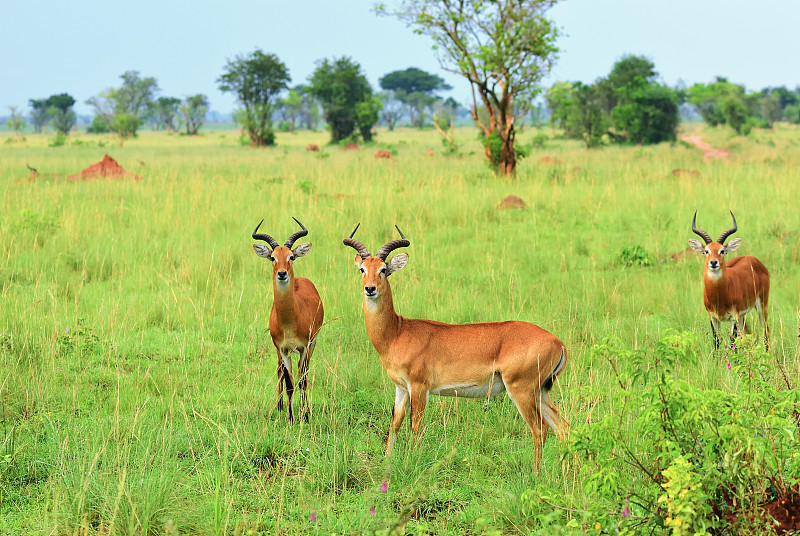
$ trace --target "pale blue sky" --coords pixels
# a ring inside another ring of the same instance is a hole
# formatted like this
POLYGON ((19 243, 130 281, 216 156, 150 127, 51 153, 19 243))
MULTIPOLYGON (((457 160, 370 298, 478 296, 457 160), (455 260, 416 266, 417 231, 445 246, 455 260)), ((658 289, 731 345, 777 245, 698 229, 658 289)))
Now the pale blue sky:
MULTIPOLYGON (((228 58, 258 48, 278 55, 287 64, 294 84, 305 82, 319 59, 347 55, 359 62, 376 90, 379 77, 391 71, 413 66, 442 75, 454 88, 450 95, 463 103, 469 100, 468 86, 459 78, 441 71, 428 39, 417 35, 393 18, 375 16, 372 0, 280 1, 139 0, 132 2, 100 0, 49 1, 41 0, 0 0, 0 115, 5 114, 9 105, 26 106, 29 99, 67 91, 79 101, 78 113, 91 113, 83 101, 107 88, 120 86, 119 75, 130 69, 157 78, 162 95, 181 97, 196 93, 208 94, 212 109, 227 113, 235 107, 234 97, 219 92, 215 82, 228 58)), ((709 82, 718 74, 754 90, 770 85, 800 86, 800 0, 664 0, 563 0, 550 13, 562 31, 560 60, 544 84, 560 79, 590 82, 608 73, 615 60, 628 53, 645 55, 654 61, 663 81, 673 86, 680 78, 686 83, 709 82)))

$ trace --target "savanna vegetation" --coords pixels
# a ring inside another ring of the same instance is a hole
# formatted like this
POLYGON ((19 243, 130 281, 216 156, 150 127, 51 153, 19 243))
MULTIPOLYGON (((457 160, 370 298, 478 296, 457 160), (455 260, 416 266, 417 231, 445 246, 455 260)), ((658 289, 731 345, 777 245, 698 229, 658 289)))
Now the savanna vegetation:
POLYGON ((461 156, 444 157, 436 131, 380 130, 377 143, 355 152, 325 145, 329 132, 275 133, 279 146, 254 150, 242 145, 236 132, 206 130, 197 137, 142 130, 120 149, 113 136, 74 133, 57 149, 46 135, 0 144, 0 533, 9 534, 770 534, 761 506, 796 492, 800 473, 797 412, 800 216, 791 201, 800 195, 800 130, 778 123, 773 131, 754 129, 748 137, 731 137, 728 127, 703 128, 704 140, 731 150, 727 161, 704 160, 702 151, 681 143, 587 149, 582 141, 562 138, 559 131, 527 129, 517 133, 517 143, 530 151, 511 177, 500 177, 484 164, 484 148, 473 127, 454 129, 461 156), (551 395, 573 428, 567 441, 547 440, 540 472, 535 471, 531 433, 508 398, 478 401, 431 397, 417 449, 405 424, 390 458, 383 455, 394 390, 365 334, 360 280, 351 249, 341 243, 357 221, 364 244, 384 244, 398 224, 410 241, 408 266, 390 280, 399 314, 457 323, 514 319, 532 321, 562 338, 570 358, 551 395), (309 228, 312 251, 295 263, 295 275, 312 278, 324 302, 326 318, 310 368, 312 420, 291 425, 276 405, 276 356, 266 328, 272 296, 269 264, 253 254, 251 232, 263 217, 268 232, 281 239, 296 230, 293 215, 309 228), (712 236, 730 226, 729 207, 737 216, 742 254, 756 255, 771 271, 770 313, 772 354, 748 335, 715 353, 702 300, 702 260, 687 249, 693 211, 712 236), (99 160, 106 151, 143 180, 67 181, 62 178, 99 160), (520 196, 527 208, 497 210, 508 195, 520 196), (373 159, 374 149, 390 150, 391 160, 373 159), (41 174, 29 182, 28 164, 41 174), (324 148, 307 154, 309 142, 324 148))

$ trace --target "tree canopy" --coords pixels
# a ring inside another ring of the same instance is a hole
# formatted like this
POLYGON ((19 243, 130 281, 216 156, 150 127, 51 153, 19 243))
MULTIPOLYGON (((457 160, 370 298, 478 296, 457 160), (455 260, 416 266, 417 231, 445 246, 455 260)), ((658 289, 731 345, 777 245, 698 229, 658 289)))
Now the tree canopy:
POLYGON ((382 89, 391 92, 385 95, 398 100, 406 106, 412 126, 423 127, 425 119, 425 108, 432 108, 438 98, 434 93, 438 91, 453 89, 438 75, 428 73, 416 67, 410 67, 404 70, 393 71, 380 78, 379 83, 382 89))
POLYGON ((434 0, 401 0, 396 10, 390 12, 384 7, 379 7, 379 13, 390 13, 414 27, 416 31, 432 38, 442 67, 467 79, 473 89, 473 107, 470 113, 483 132, 486 156, 493 167, 502 173, 511 174, 516 169, 517 153, 514 146, 517 119, 525 115, 532 99, 540 90, 540 82, 554 64, 558 50, 555 44, 558 33, 556 26, 546 15, 548 9, 555 4, 557 0, 457 0, 446 2, 434 0), (486 115, 486 121, 481 120, 478 111, 479 102, 486 115), (500 151, 494 150, 498 138, 501 143, 500 151))
POLYGON ((226 63, 223 74, 216 80, 221 91, 234 93, 242 108, 235 113, 235 117, 248 134, 252 146, 274 145, 274 133, 272 125, 273 100, 291 81, 288 69, 282 61, 274 54, 267 54, 257 49, 248 55, 240 55, 226 63))
POLYGON ((310 91, 319 101, 322 106, 325 118, 331 130, 332 142, 337 142, 350 138, 355 133, 357 126, 366 142, 372 138, 371 128, 377 121, 379 108, 373 100, 372 88, 362 72, 359 64, 347 56, 331 60, 325 59, 320 62, 310 79, 310 91))

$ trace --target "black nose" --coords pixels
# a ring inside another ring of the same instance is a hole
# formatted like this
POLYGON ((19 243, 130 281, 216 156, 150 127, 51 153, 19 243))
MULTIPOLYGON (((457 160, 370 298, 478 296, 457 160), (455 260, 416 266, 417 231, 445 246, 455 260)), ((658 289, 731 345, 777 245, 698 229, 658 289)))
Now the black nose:
POLYGON ((372 286, 368 287, 364 287, 365 292, 368 294, 374 294, 376 290, 376 288, 375 286, 372 286))
POLYGON ((277 277, 280 279, 284 279, 288 277, 288 275, 286 271, 278 271, 277 273, 277 277))
POLYGON ((712 267, 716 267, 718 265, 718 261, 716 260, 711 260, 710 262, 710 266, 712 267))

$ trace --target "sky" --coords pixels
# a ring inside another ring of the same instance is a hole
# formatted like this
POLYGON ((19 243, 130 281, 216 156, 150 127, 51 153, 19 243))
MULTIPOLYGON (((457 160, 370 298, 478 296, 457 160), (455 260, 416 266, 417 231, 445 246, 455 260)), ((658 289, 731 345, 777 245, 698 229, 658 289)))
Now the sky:
MULTIPOLYGON (((156 78, 162 96, 184 97, 198 93, 208 95, 212 110, 227 113, 236 108, 235 96, 219 92, 216 82, 227 60, 258 49, 275 54, 288 66, 293 84, 305 83, 320 59, 347 56, 358 62, 375 90, 382 75, 412 66, 440 75, 454 88, 448 95, 465 104, 471 101, 468 83, 441 68, 428 38, 417 34, 393 17, 377 17, 372 0, 138 0, 132 3, 109 0, 27 1, 0 0, 0 115, 5 115, 11 105, 26 109, 29 99, 65 92, 75 97, 78 114, 92 114, 86 100, 109 88, 121 86, 120 74, 131 69, 156 78)), ((797 37, 800 8, 799 0, 562 0, 548 12, 561 32, 559 60, 543 84, 546 88, 557 80, 590 82, 609 73, 615 61, 627 53, 649 57, 665 84, 712 82, 717 74, 753 90, 779 85, 800 87, 800 41, 797 37)))

